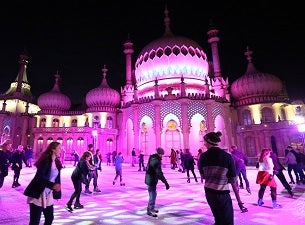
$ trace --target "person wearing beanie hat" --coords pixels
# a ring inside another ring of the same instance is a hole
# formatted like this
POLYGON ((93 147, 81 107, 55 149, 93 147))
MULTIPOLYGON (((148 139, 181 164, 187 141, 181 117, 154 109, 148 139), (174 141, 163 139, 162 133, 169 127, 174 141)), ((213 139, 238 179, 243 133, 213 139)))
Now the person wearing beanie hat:
POLYGON ((157 191, 156 190, 158 181, 160 180, 165 184, 167 191, 170 187, 162 171, 161 163, 162 157, 164 154, 164 149, 160 147, 158 147, 155 154, 150 155, 147 165, 147 167, 145 177, 145 184, 147 185, 148 189, 149 197, 147 209, 147 215, 154 217, 157 217, 158 209, 155 208, 155 204, 157 195, 157 191))
POLYGON ((208 143, 212 145, 217 146, 220 141, 221 143, 221 139, 220 138, 222 134, 219 130, 218 132, 212 132, 208 133, 204 136, 204 140, 208 143))
POLYGON ((199 166, 199 171, 202 177, 205 181, 204 188, 207 201, 210 207, 215 220, 215 224, 221 224, 234 225, 234 212, 232 203, 232 199, 230 195, 230 184, 231 184, 237 199, 240 208, 243 213, 247 211, 240 199, 236 182, 237 177, 236 170, 233 158, 228 152, 217 146, 221 142, 220 138, 222 134, 219 130, 218 132, 211 132, 207 133, 204 137, 204 144, 207 149, 204 153, 201 154, 198 162, 199 166))

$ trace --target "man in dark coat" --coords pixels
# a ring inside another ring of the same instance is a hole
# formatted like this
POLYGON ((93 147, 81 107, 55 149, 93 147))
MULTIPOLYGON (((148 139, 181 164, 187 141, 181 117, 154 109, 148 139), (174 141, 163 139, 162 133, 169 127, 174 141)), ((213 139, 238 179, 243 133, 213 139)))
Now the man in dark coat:
POLYGON ((242 212, 246 212, 247 210, 243 205, 241 201, 236 183, 237 176, 236 169, 233 158, 229 153, 217 146, 221 141, 220 136, 223 134, 219 131, 217 132, 211 132, 207 133, 204 137, 204 144, 207 149, 208 150, 201 154, 198 162, 200 167, 199 170, 200 173, 205 180, 204 186, 205 194, 208 204, 210 207, 215 220, 215 224, 219 224, 234 225, 234 212, 232 203, 232 199, 230 195, 230 183, 233 189, 240 208, 242 212))
POLYGON ((292 198, 293 196, 293 194, 291 186, 290 186, 285 177, 283 173, 283 170, 285 170, 285 168, 280 162, 278 157, 276 153, 272 152, 271 151, 270 156, 272 159, 274 166, 273 170, 274 174, 275 175, 276 175, 282 184, 288 192, 289 193, 292 198))
POLYGON ((156 149, 157 153, 150 156, 147 164, 147 168, 145 178, 145 183, 148 187, 149 199, 147 209, 147 215, 154 217, 157 217, 158 210, 155 207, 155 203, 157 195, 156 187, 157 187, 158 180, 160 180, 165 184, 167 191, 170 187, 162 171, 161 163, 162 157, 164 154, 164 150, 160 147, 156 149))
POLYGON ((20 186, 19 179, 21 170, 23 166, 22 167, 23 161, 27 167, 27 162, 24 155, 24 149, 22 145, 18 145, 18 147, 14 152, 12 155, 11 161, 12 165, 12 169, 14 172, 13 182, 12 187, 13 188, 20 186))

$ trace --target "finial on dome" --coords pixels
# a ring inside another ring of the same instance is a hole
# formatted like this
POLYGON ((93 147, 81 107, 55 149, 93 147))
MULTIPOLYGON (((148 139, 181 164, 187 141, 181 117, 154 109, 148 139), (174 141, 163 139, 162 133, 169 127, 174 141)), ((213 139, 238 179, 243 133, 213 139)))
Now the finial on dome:
POLYGON ((247 69, 245 74, 252 74, 258 72, 253 63, 252 62, 252 57, 253 51, 250 51, 250 50, 249 46, 247 46, 246 51, 244 54, 246 57, 247 55, 248 64, 247 69))
POLYGON ((164 20, 165 26, 165 31, 164 36, 168 36, 173 34, 172 33, 170 29, 170 20, 169 15, 168 17, 169 12, 167 8, 167 5, 165 5, 165 10, 164 12, 165 16, 164 20))
POLYGON ((106 77, 108 69, 107 70, 105 63, 104 66, 102 70, 104 78, 106 77))
POLYGON ((59 87, 59 83, 60 77, 59 72, 57 69, 55 76, 54 74, 55 78, 55 82, 54 86, 52 90, 55 91, 61 92, 60 91, 59 87))
POLYGON ((107 74, 108 70, 106 67, 105 63, 104 66, 102 69, 102 74, 103 76, 101 86, 109 86, 106 79, 107 74))
POLYGON ((251 56, 253 53, 253 51, 250 51, 249 46, 248 47, 247 45, 245 54, 247 57, 247 59, 250 64, 252 61, 252 56, 251 56))

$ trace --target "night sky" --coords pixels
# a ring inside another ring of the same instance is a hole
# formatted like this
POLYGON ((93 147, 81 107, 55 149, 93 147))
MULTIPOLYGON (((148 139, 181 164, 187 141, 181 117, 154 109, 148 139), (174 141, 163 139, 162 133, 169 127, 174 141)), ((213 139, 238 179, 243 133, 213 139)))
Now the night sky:
POLYGON ((281 3, 273 1, 174 1, 108 1, 89 1, 34 1, 13 1, 13 3, 0 3, 0 89, 1 93, 5 92, 16 77, 19 69, 18 58, 25 49, 30 58, 27 71, 28 79, 33 94, 37 97, 41 94, 52 89, 54 82, 54 75, 58 70, 61 77, 61 91, 68 96, 74 104, 81 102, 88 91, 98 86, 101 82, 102 74, 101 70, 104 64, 108 69, 108 82, 110 86, 118 91, 125 83, 125 58, 123 45, 129 35, 134 45, 133 66, 139 53, 147 44, 163 35, 164 31, 164 10, 166 3, 171 21, 171 29, 174 34, 185 36, 199 43, 211 61, 210 46, 207 42, 207 32, 210 26, 210 20, 219 31, 219 49, 222 75, 229 78, 230 83, 245 73, 247 61, 244 55, 247 45, 253 52, 253 61, 258 71, 274 74, 285 82, 291 100, 305 98, 305 55, 304 15, 300 5, 286 5, 290 2, 281 3))

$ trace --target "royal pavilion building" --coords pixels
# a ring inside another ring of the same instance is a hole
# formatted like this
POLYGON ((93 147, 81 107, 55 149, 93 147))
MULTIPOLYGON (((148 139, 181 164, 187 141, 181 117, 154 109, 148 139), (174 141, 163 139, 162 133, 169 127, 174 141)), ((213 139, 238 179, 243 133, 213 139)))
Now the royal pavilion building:
POLYGON ((211 27, 207 33, 212 59, 207 58, 205 50, 196 42, 186 37, 174 35, 170 28, 170 20, 167 9, 165 11, 164 24, 165 30, 162 36, 143 47, 135 61, 132 61, 134 50, 132 41, 128 39, 124 44, 125 63, 126 69, 126 82, 119 92, 108 85, 107 78, 111 73, 105 64, 101 69, 99 85, 91 89, 84 97, 85 101, 80 107, 72 109, 70 98, 60 91, 60 74, 56 73, 53 88, 37 97, 31 95, 31 87, 27 79, 27 67, 29 63, 29 56, 25 53, 20 55, 20 68, 16 78, 6 92, 0 94, 0 119, 1 141, 11 138, 15 149, 19 144, 33 146, 35 158, 53 141, 60 141, 69 160, 74 149, 81 153, 87 149, 87 145, 92 143, 104 156, 107 152, 121 151, 128 162, 131 158, 131 148, 143 151, 144 155, 152 154, 158 146, 163 147, 169 155, 171 147, 177 150, 189 148, 194 156, 199 148, 205 150, 202 137, 209 131, 222 131, 221 147, 227 148, 235 144, 248 155, 252 163, 256 162, 260 150, 264 147, 275 148, 280 157, 284 157, 284 151, 287 145, 293 145, 303 150, 303 133, 298 130, 298 120, 304 118, 304 103, 300 101, 291 102, 283 82, 275 75, 260 71, 255 68, 249 48, 244 53, 248 64, 244 74, 232 83, 228 82, 231 77, 222 75, 218 45, 219 39, 217 28, 211 27))

